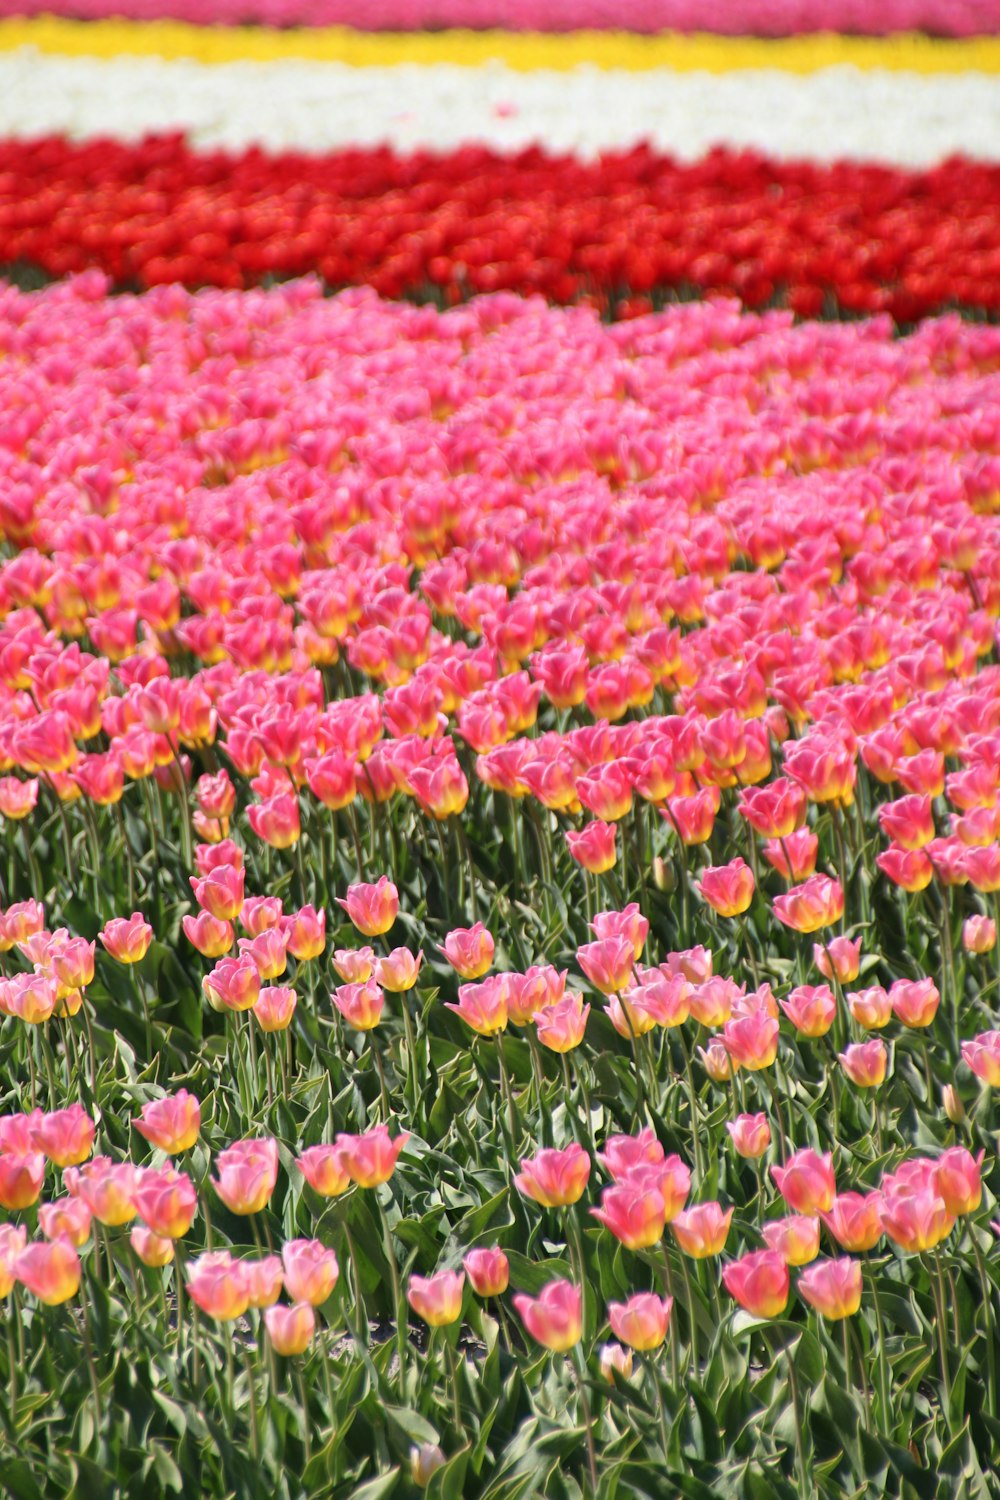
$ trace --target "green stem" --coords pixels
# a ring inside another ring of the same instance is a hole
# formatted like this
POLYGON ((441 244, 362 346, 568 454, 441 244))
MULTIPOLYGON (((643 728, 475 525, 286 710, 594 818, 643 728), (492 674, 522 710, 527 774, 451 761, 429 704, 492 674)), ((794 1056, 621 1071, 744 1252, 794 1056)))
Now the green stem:
POLYGON ((591 1493, 591 1497, 596 1497, 598 1489, 598 1482, 592 1420, 587 1385, 587 1374, 585 1361, 579 1344, 574 1347, 574 1356, 578 1374, 578 1388, 583 1409, 585 1434, 591 1493))
POLYGON ((393 1245, 390 1227, 384 1205, 379 1200, 378 1204, 385 1249, 390 1272, 396 1323, 397 1354, 399 1366, 399 1378, 398 1385, 400 1396, 405 1397, 406 1354, 408 1319, 405 1302, 402 1293, 398 1265, 393 1245))

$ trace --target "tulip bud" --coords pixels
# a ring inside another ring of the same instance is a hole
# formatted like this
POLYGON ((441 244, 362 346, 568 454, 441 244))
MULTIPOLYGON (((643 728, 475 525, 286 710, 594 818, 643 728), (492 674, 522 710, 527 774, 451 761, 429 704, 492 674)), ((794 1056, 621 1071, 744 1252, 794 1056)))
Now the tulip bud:
POLYGON ((961 1125, 967 1117, 963 1103, 954 1085, 948 1084, 943 1087, 942 1092, 943 1109, 948 1120, 955 1125, 961 1125))
POLYGON ((419 1446, 413 1446, 410 1450, 410 1475, 413 1483, 422 1489, 426 1487, 434 1473, 444 1465, 446 1458, 440 1447, 434 1444, 426 1443, 419 1446))

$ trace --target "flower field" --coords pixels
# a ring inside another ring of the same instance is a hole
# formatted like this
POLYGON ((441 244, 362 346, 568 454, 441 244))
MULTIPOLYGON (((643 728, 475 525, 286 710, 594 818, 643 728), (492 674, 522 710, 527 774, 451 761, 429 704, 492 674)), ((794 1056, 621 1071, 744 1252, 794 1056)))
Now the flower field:
POLYGON ((0 1487, 11 1496, 214 1496, 596 1500, 998 1496, 1000 813, 1000 327, 996 326, 1000 163, 986 128, 1000 101, 997 6, 899 3, 874 24, 848 3, 721 6, 707 37, 697 7, 655 0, 580 67, 609 6, 390 6, 212 7, 201 31, 179 6, 4 7, 0 106, 0 818, 0 1487), (828 100, 869 144, 854 152, 823 121, 828 100), (675 122, 718 85, 715 111, 686 134, 675 122), (805 121, 797 150, 740 131, 792 130, 805 121), (357 31, 227 30, 244 21, 357 31), (791 125, 764 106, 798 99, 791 125))

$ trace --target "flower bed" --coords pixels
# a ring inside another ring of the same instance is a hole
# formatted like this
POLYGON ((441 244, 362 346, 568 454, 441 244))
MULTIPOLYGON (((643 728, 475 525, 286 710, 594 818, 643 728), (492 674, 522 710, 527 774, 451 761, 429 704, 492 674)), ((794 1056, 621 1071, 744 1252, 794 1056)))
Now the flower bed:
POLYGON ((896 339, 887 320, 837 327, 703 303, 607 328, 591 312, 498 295, 443 314, 298 282, 269 292, 189 294, 176 285, 113 300, 94 273, 37 295, 0 292, 2 597, 0 810, 7 821, 0 1048, 9 1089, 0 1123, 0 1288, 8 1295, 0 1479, 9 1486, 125 1483, 142 1463, 148 1493, 174 1491, 197 1472, 199 1494, 455 1495, 732 1493, 952 1493, 972 1474, 987 1492, 996 1425, 995 1023, 1000 442, 994 417, 1000 331, 945 318, 896 339))
POLYGON ((193 153, 180 139, 168 137, 131 147, 103 142, 80 147, 61 140, 0 146, 0 262, 58 276, 96 266, 124 285, 174 281, 232 287, 313 271, 331 285, 368 284, 386 296, 435 296, 447 302, 496 289, 541 293, 553 301, 585 300, 607 310, 634 314, 656 297, 734 292, 749 306, 780 302, 801 314, 887 311, 903 323, 953 304, 994 313, 1000 308, 1000 168, 955 160, 925 174, 856 165, 784 164, 722 150, 688 167, 641 149, 587 163, 534 151, 510 158, 472 147, 450 156, 351 151, 329 156, 193 153))

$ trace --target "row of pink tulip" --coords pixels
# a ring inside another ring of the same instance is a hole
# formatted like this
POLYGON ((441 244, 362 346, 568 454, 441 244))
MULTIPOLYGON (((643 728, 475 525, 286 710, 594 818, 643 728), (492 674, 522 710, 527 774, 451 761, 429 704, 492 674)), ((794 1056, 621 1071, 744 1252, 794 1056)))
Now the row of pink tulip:
POLYGON ((0 0, 0 15, 28 15, 42 12, 94 20, 118 15, 138 20, 171 18, 200 24, 241 25, 250 21, 274 27, 343 25, 366 30, 420 31, 440 27, 523 30, 546 32, 591 28, 651 33, 668 30, 742 35, 779 36, 832 30, 882 36, 917 29, 948 36, 988 34, 1000 27, 1000 9, 995 0, 890 0, 876 12, 863 0, 719 0, 709 9, 698 0, 631 0, 624 6, 612 0, 489 0, 379 0, 361 7, 349 0, 214 0, 207 6, 200 0, 0 0))

